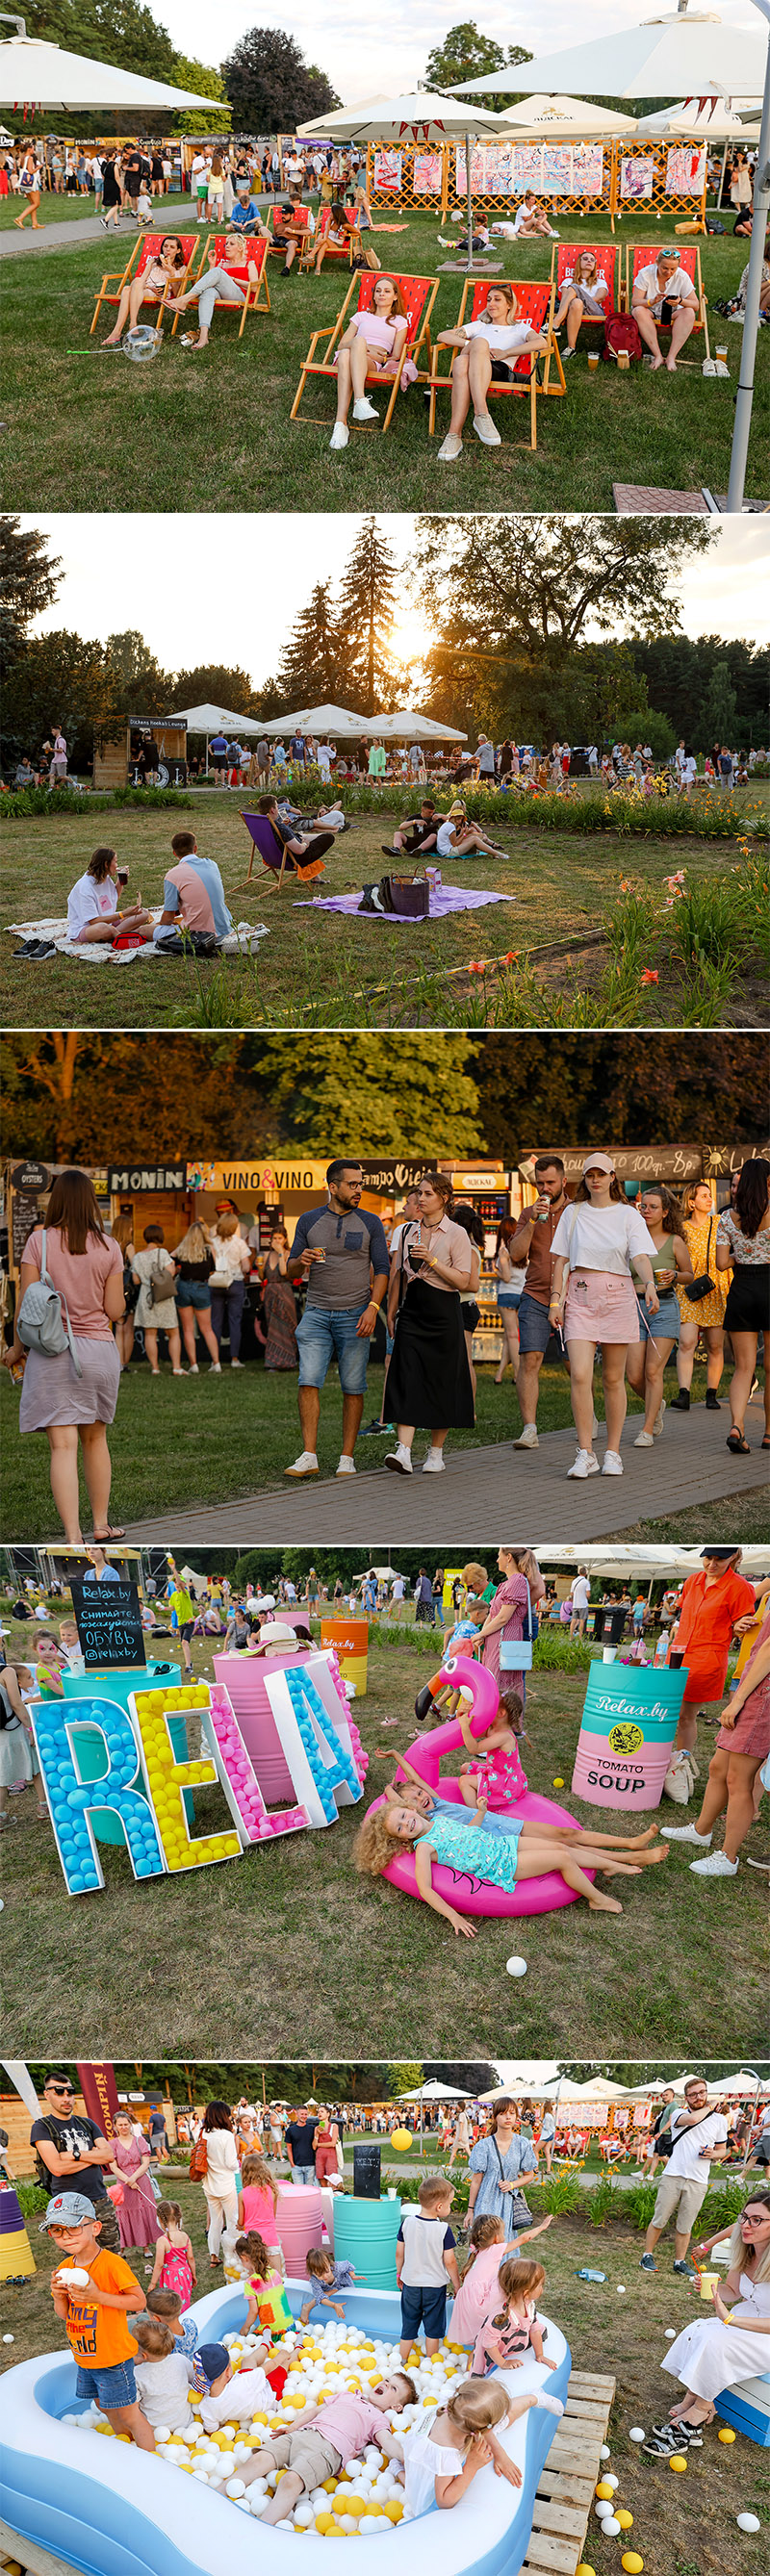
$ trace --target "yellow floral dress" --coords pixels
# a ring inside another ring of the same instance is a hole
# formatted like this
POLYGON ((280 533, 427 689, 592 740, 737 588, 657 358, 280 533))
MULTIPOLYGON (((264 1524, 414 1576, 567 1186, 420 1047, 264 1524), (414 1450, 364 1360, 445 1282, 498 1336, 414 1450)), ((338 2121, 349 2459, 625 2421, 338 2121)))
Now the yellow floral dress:
POLYGON ((707 1296, 696 1302, 689 1300, 684 1284, 678 1283, 676 1289, 682 1321, 694 1320, 702 1327, 723 1325, 731 1272, 727 1270, 716 1271, 717 1214, 715 1210, 710 1220, 689 1219, 682 1223, 682 1234, 689 1250, 693 1274, 697 1278, 705 1275, 707 1268, 717 1284, 707 1296))

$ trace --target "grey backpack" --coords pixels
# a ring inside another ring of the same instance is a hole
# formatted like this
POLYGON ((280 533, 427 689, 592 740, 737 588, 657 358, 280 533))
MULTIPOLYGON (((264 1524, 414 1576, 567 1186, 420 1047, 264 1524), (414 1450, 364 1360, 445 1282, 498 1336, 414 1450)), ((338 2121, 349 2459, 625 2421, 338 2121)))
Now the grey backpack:
POLYGON ((36 1350, 44 1356, 58 1356, 69 1348, 76 1373, 80 1378, 83 1373, 77 1354, 65 1298, 54 1286, 46 1266, 46 1228, 42 1232, 40 1279, 27 1287, 20 1309, 17 1326, 19 1338, 28 1350, 36 1350))

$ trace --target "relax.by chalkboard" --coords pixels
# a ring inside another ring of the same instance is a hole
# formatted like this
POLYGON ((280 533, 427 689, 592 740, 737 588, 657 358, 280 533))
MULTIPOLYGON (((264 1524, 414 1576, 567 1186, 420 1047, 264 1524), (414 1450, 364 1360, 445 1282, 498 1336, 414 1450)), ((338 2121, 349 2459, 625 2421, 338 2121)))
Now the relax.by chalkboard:
POLYGON ((107 1582, 72 1582, 71 1590, 79 1641, 87 1670, 143 1666, 146 1660, 138 1587, 133 1581, 107 1582))

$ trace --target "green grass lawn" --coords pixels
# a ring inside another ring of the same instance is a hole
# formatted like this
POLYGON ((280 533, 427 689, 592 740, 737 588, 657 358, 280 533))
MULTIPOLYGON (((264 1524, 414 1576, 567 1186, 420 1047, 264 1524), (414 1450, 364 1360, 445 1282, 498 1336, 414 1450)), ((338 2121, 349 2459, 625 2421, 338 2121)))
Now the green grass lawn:
MULTIPOLYGON (((622 1888, 623 1915, 590 1917, 580 1903, 537 1918, 480 1921, 474 1942, 458 1941, 436 1915, 383 1883, 360 1879, 351 1865, 360 1809, 348 1809, 332 1829, 299 1835, 231 1864, 138 1887, 124 1849, 104 1849, 106 1890, 91 1901, 68 1898, 52 1837, 29 1818, 4 1834, 5 2021, 15 2054, 34 2057, 72 2047, 72 1982, 77 1986, 77 2043, 85 2057, 105 2044, 118 2057, 366 2056, 449 2057, 471 2044, 480 2055, 593 2056, 606 2060, 641 2054, 723 2057, 764 2049, 765 1880, 746 1866, 730 1884, 703 1887, 680 1852, 622 1888), (523 1953, 530 1973, 515 1984, 504 1973, 510 1951, 523 1953)), ((425 1676, 426 1658, 409 1639, 390 1646, 376 1635, 371 1639, 368 1692, 355 1709, 370 1762, 364 1803, 379 1794, 414 1735, 413 1695, 425 1676)), ((525 1765, 532 1788, 563 1802, 583 1822, 590 1816, 568 1790, 585 1688, 585 1676, 539 1671, 528 1684, 525 1765)), ((199 1790, 201 1823, 220 1824, 220 1793, 199 1790)), ((768 1857, 767 1818, 750 1832, 752 1858, 768 1857)), ((212 1676, 211 1646, 195 1644, 195 1672, 212 1676)), ((714 1737, 704 1728, 700 1760, 705 1771, 714 1737)), ((29 1791, 13 1807, 33 1805, 29 1791)))
MULTIPOLYGON (((250 886, 244 885, 251 845, 237 809, 251 799, 213 791, 193 799, 183 818, 221 869, 233 920, 266 921, 270 931, 254 959, 189 963, 183 959, 138 960, 128 966, 80 964, 59 955, 42 964, 13 963, 13 940, 5 935, 0 946, 0 1005, 7 1025, 63 1025, 99 1027, 189 1026, 215 1015, 224 988, 226 1009, 241 1026, 440 1026, 473 1008, 461 975, 459 993, 445 978, 474 960, 500 958, 514 949, 554 988, 581 991, 599 976, 609 954, 605 945, 580 947, 613 916, 620 878, 630 871, 660 899, 670 872, 685 865, 691 882, 717 885, 739 856, 734 842, 661 838, 625 838, 610 830, 581 839, 551 831, 519 831, 504 799, 495 808, 491 829, 507 853, 503 859, 476 857, 443 869, 444 878, 472 888, 493 888, 512 900, 482 909, 414 926, 300 909, 288 879, 279 893, 257 861, 250 886), (560 954, 540 956, 554 942, 560 954)), ((108 833, 131 870, 131 889, 158 903, 178 814, 138 808, 90 811, 86 801, 81 813, 8 820, 4 833, 4 915, 15 921, 58 915, 99 838, 108 833)), ((335 895, 381 875, 395 820, 385 798, 380 813, 359 813, 328 854, 323 890, 335 895)), ((639 1023, 678 1025, 683 1013, 681 972, 669 947, 655 935, 648 952, 659 963, 660 984, 635 988, 624 1015, 639 1023)), ((734 997, 719 1018, 756 1023, 764 1011, 759 979, 748 1007, 744 980, 736 974, 734 997)), ((770 803, 768 782, 758 782, 736 794, 736 817, 770 803)))
MULTIPOLYGON (((540 404, 538 452, 530 454, 525 405, 508 405, 500 450, 484 451, 470 431, 456 467, 435 463, 449 408, 442 400, 439 436, 430 443, 420 389, 403 398, 389 439, 358 433, 339 456, 328 452, 334 405, 330 386, 317 384, 306 407, 320 418, 293 425, 288 418, 311 331, 334 320, 348 276, 283 277, 271 259, 272 315, 252 316, 242 341, 220 313, 206 356, 197 358, 169 338, 158 360, 142 368, 100 353, 103 327, 89 340, 95 290, 119 247, 106 237, 58 252, 49 267, 43 254, 5 263, 6 507, 18 511, 57 510, 65 493, 93 511, 256 511, 613 509, 613 481, 654 484, 665 488, 726 490, 741 333, 727 324, 731 378, 702 380, 703 337, 689 343, 691 363, 673 380, 634 367, 625 377, 608 365, 589 375, 585 350, 567 369, 567 396, 540 404)), ((438 247, 436 217, 403 210, 374 235, 381 260, 405 273, 435 276, 445 255, 438 247)), ((706 291, 711 303, 736 292, 748 246, 730 236, 701 244, 706 291)), ((767 425, 761 404, 768 373, 768 333, 761 333, 747 490, 760 497, 767 488, 767 425)), ((525 279, 548 275, 548 244, 504 245, 509 272, 525 279)), ((456 321, 462 282, 456 275, 441 275, 433 330, 456 321)), ((657 228, 623 221, 620 244, 660 237, 657 228)), ((578 229, 581 243, 607 237, 607 221, 589 217, 578 229)), ((187 228, 177 203, 172 227, 187 228)))
MULTIPOLYGON (((542 2308, 561 2328, 569 2343, 574 2369, 616 2378, 616 2394, 608 2436, 612 2457, 606 2465, 621 2479, 616 2500, 633 2514, 633 2529, 622 2537, 645 2560, 650 2576, 722 2576, 735 2565, 753 2576, 764 2566, 770 2508, 770 2468, 765 2454, 741 2438, 726 2448, 711 2430, 701 2451, 689 2454, 687 2476, 672 2476, 668 2464, 645 2459, 627 2439, 629 2426, 662 2419, 677 2392, 659 2368, 667 2326, 679 2330, 695 2312, 688 2285, 672 2277, 668 2260, 654 2277, 639 2273, 640 2238, 619 2215, 595 2230, 583 2209, 559 2217, 542 2241, 546 2271, 542 2308), (747 2508, 755 2513, 764 2527, 754 2538, 735 2534, 736 2515, 747 2508), (604 2284, 585 2283, 575 2276, 583 2265, 607 2272, 604 2284), (627 2288, 622 2308, 617 2292, 619 2282, 627 2288)), ((35 2277, 3 2293, 3 2329, 14 2334, 14 2350, 2 2353, 5 2367, 64 2347, 63 2331, 53 2316, 48 2281, 50 2267, 30 2219, 31 2239, 39 2269, 35 2277)), ((206 2208, 202 2188, 158 2166, 160 2186, 179 2202, 195 2253, 199 2297, 205 2295, 211 2283, 205 2234, 206 2208)), ((587 2540, 588 2558, 596 2576, 617 2576, 620 2543, 604 2536, 592 2515, 587 2540)), ((141 2282, 144 2278, 141 2255, 129 2256, 141 2282)), ((533 2214, 540 2197, 531 2193, 533 2214)))

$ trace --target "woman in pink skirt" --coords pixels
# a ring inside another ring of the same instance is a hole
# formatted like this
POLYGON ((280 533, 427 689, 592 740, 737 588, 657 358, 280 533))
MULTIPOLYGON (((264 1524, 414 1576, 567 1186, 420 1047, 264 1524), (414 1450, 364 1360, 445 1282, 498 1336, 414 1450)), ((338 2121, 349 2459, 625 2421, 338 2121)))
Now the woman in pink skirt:
POLYGON ((698 1877, 728 1877, 737 1874, 739 1849, 752 1823, 761 1787, 757 1776, 770 1756, 770 1597, 752 1650, 735 1691, 726 1705, 712 1758, 702 1808, 696 1822, 680 1829, 663 1827, 664 1838, 692 1844, 699 1853, 690 1866, 698 1877), (723 1848, 710 1849, 715 1822, 726 1809, 723 1848))
POLYGON ((149 2178, 150 2158, 149 2144, 136 2136, 130 2119, 126 2113, 119 2113, 115 2122, 115 2145, 112 2166, 109 2170, 113 2181, 121 2183, 123 2190, 123 2199, 118 2209, 121 2250, 154 2246, 162 2232, 158 2221, 154 2196, 149 2178))
POLYGON ((586 1159, 576 1201, 563 1213, 553 1239, 554 1273, 549 1311, 553 1326, 562 1332, 569 1349, 571 1402, 578 1442, 577 1456, 568 1473, 571 1478, 586 1478, 600 1469, 593 1447, 593 1375, 597 1348, 601 1353, 607 1436, 607 1447, 601 1473, 619 1476, 623 1471, 619 1447, 626 1413, 625 1367, 628 1348, 639 1340, 639 1316, 631 1269, 632 1260, 642 1281, 647 1315, 657 1315, 659 1302, 652 1270, 656 1247, 643 1219, 623 1196, 610 1156, 594 1151, 586 1159))

